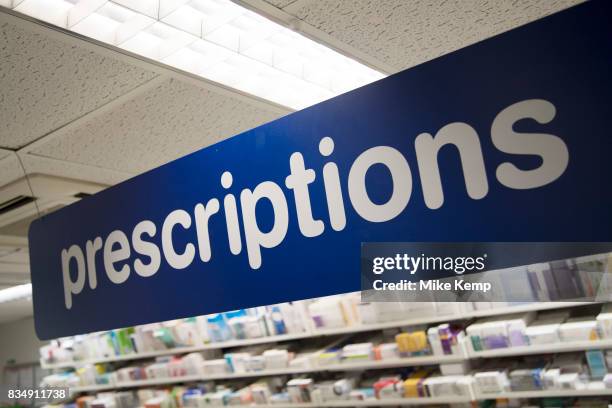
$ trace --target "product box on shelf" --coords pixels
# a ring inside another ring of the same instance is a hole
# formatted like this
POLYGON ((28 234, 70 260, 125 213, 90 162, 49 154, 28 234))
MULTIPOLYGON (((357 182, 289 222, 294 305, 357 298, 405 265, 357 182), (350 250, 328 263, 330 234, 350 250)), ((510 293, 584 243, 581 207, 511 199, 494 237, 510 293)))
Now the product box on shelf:
POLYGON ((187 375, 187 369, 186 371, 185 363, 182 358, 175 357, 170 360, 167 364, 169 376, 172 377, 181 377, 187 375))
POLYGON ((351 379, 345 378, 347 379, 324 381, 315 383, 313 391, 311 395, 312 401, 315 403, 322 403, 349 399, 352 389, 353 391, 354 383, 351 379))
POLYGON ((227 405, 226 403, 229 399, 232 393, 231 389, 225 389, 220 387, 214 392, 208 393, 203 395, 203 399, 205 404, 215 406, 222 406, 227 405))
POLYGON ((494 321, 486 322, 481 325, 481 342, 483 345, 484 349, 488 350, 502 348, 506 348, 509 346, 508 337, 507 322, 504 320, 496 320, 494 321))
POLYGON ((368 361, 374 360, 374 345, 371 343, 359 343, 355 344, 349 344, 343 347, 342 351, 341 356, 343 362, 368 361))
POLYGON ((97 399, 93 396, 89 395, 85 395, 83 396, 77 397, 75 400, 76 408, 87 408, 90 406, 91 402, 97 399))
POLYGON ((251 357, 248 361, 248 369, 247 371, 257 372, 258 371, 262 371, 266 369, 266 362, 264 357, 260 355, 256 355, 258 356, 251 356, 251 357))
POLYGON ((316 329, 329 329, 345 327, 352 324, 356 324, 357 304, 358 300, 347 296, 338 297, 334 296, 316 299, 308 305, 308 312, 316 329))
POLYGON ((265 351, 262 355, 265 361, 265 366, 267 370, 273 370, 284 369, 288 368, 290 357, 290 353, 285 349, 271 349, 265 351))
POLYGON ((134 393, 130 391, 121 391, 113 393, 114 398, 117 408, 130 408, 138 406, 138 402, 134 393))
POLYGON ((176 322, 174 328, 174 332, 176 339, 176 343, 182 346, 195 346, 200 345, 205 343, 205 339, 203 339, 195 318, 191 318, 176 322))
POLYGON ((252 393, 250 387, 245 387, 231 392, 228 397, 224 401, 224 405, 228 405, 232 406, 236 405, 249 405, 253 403, 252 393))
POLYGON ((109 397, 105 397, 103 398, 98 398, 94 400, 89 403, 90 408, 118 408, 116 404, 114 399, 109 397))
POLYGON ((559 381, 558 379, 560 389, 579 390, 585 389, 587 383, 581 375, 577 373, 564 373, 559 376, 559 381))
POLYGON ((597 316, 596 319, 598 327, 599 336, 604 339, 608 338, 612 338, 612 303, 609 303, 602 306, 601 311, 597 316))
POLYGON ((57 344, 51 343, 50 344, 43 346, 39 349, 39 353, 42 361, 48 364, 52 364, 63 363, 73 361, 73 355, 72 351, 66 348, 60 347, 57 344))
POLYGON ((442 376, 430 376, 424 380, 424 385, 427 390, 427 394, 431 397, 466 397, 471 395, 471 389, 473 381, 472 377, 468 375, 444 375, 442 376))
POLYGON ((559 330, 559 336, 562 342, 575 342, 597 340, 599 336, 597 330, 597 321, 595 317, 589 317, 578 317, 570 318, 560 325, 559 330))
POLYGON ((169 377, 168 362, 160 362, 158 363, 154 363, 149 365, 145 367, 145 371, 148 379, 152 379, 167 378, 169 377))
POLYGON ((376 396, 379 399, 389 399, 402 398, 404 393, 404 384, 400 376, 393 376, 389 377, 382 377, 372 385, 376 396))
POLYGON ((547 388, 566 389, 584 389, 589 379, 589 372, 584 360, 584 354, 580 353, 571 353, 567 354, 558 354, 549 365, 544 375, 545 381, 547 388))
POLYGON ((475 351, 479 351, 521 346, 528 344, 526 332, 527 326, 533 321, 534 313, 522 313, 520 314, 513 314, 506 316, 495 316, 480 319, 466 328, 466 332, 470 342, 471 348, 475 351))
POLYGON ((301 369, 306 369, 315 367, 317 362, 317 353, 303 353, 297 354, 294 358, 289 361, 289 368, 298 370, 301 369))
POLYGON ((342 355, 342 350, 335 348, 330 348, 324 350, 317 353, 316 366, 323 367, 335 364, 340 364, 342 355))
POLYGON ((363 401, 370 400, 374 398, 375 398, 375 392, 373 388, 357 388, 359 389, 355 389, 350 393, 349 398, 349 400, 358 401, 363 401))
POLYGON ((228 324, 231 330, 234 339, 240 340, 258 338, 268 335, 265 323, 263 316, 257 316, 259 317, 244 315, 233 317, 228 319, 228 324))
POLYGON ((555 356, 550 366, 560 368, 564 372, 587 373, 587 368, 584 362, 584 355, 581 353, 563 353, 555 356))
POLYGON ((250 385, 252 398, 255 404, 269 404, 271 401, 271 397, 272 395, 269 387, 267 383, 263 382, 258 382, 254 384, 250 385))
POLYGON ((523 368, 511 370, 509 374, 510 385, 511 391, 531 391, 544 389, 545 384, 544 379, 544 369, 540 367, 535 368, 523 368))
POLYGON ((603 379, 603 382, 606 389, 612 389, 612 374, 606 374, 603 379))
POLYGON ((392 343, 384 343, 377 345, 374 349, 374 356, 376 360, 391 360, 396 359, 400 357, 397 341, 392 343))
POLYGON ((229 373, 229 367, 225 359, 215 359, 213 360, 205 360, 202 364, 204 374, 209 375, 216 375, 229 373))
POLYGON ((431 354, 431 350, 425 329, 420 330, 415 328, 414 331, 399 333, 395 338, 398 348, 399 353, 401 357, 407 357, 431 354))
POLYGON ((204 374, 203 367, 204 358, 201 353, 189 353, 182 358, 184 362, 187 375, 200 375, 204 374))
POLYGON ((302 333, 310 329, 311 321, 308 315, 307 305, 305 301, 282 303, 277 305, 280 310, 288 334, 302 333))
POLYGON ((147 378, 146 374, 146 370, 142 367, 127 367, 116 370, 113 374, 115 382, 119 382, 138 381, 143 380, 147 378))
POLYGON ((608 372, 608 368, 605 356, 602 350, 589 350, 585 352, 586 359, 589 369, 591 379, 599 380, 603 379, 608 372))
POLYGON ((424 380, 431 375, 432 371, 431 369, 421 369, 413 372, 404 380, 403 387, 403 397, 408 398, 427 397, 427 391, 424 384, 424 380))
POLYGON ((243 373, 249 371, 249 361, 252 356, 250 353, 239 352, 235 353, 225 353, 225 359, 229 368, 231 372, 238 373, 243 373))
POLYGON ((432 326, 427 331, 427 335, 429 343, 431 347, 432 353, 435 355, 444 355, 444 350, 440 339, 439 326, 432 326))
POLYGON ((561 369, 552 367, 546 369, 543 374, 542 378, 544 383, 544 388, 551 390, 560 389, 559 378, 561 374, 561 369))
POLYGON ((213 343, 218 342, 222 342, 230 340, 232 337, 232 333, 230 328, 228 325, 225 315, 220 313, 221 314, 208 315, 206 319, 206 326, 208 333, 209 338, 213 343))
POLYGON ((510 391, 510 381, 508 377, 508 370, 504 368, 494 370, 480 371, 474 374, 474 379, 475 387, 483 394, 492 394, 510 391))
POLYGON ((557 343, 561 341, 559 332, 561 324, 569 318, 569 312, 565 311, 556 311, 554 312, 542 313, 526 328, 525 332, 530 344, 533 345, 548 345, 557 343))
POLYGON ((311 394, 314 388, 313 385, 313 380, 310 378, 297 378, 290 380, 287 384, 287 392, 289 396, 291 402, 296 403, 306 403, 311 402, 311 394))

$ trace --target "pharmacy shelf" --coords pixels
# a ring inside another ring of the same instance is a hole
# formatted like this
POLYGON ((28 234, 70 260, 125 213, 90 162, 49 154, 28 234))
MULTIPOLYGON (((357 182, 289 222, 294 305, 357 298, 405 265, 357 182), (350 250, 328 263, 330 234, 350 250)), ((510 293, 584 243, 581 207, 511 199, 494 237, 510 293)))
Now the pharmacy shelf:
POLYGON ((261 405, 253 405, 247 406, 253 408, 315 408, 338 407, 371 407, 394 406, 416 406, 421 405, 450 404, 464 402, 470 402, 470 398, 466 397, 457 396, 455 397, 444 397, 410 398, 378 399, 374 399, 359 401, 354 400, 338 401, 333 401, 322 403, 296 403, 261 405))
POLYGON ((312 333, 299 333, 297 334, 292 334, 262 337, 254 339, 236 340, 206 344, 199 346, 179 347, 161 350, 100 358, 87 359, 85 360, 48 364, 41 360, 41 367, 44 369, 55 369, 77 367, 93 364, 95 364, 154 358, 160 356, 183 354, 208 350, 212 350, 270 343, 289 341, 313 337, 312 333))
POLYGON ((537 303, 504 307, 500 308, 470 311, 462 314, 451 314, 419 317, 374 324, 362 324, 339 328, 327 329, 301 333, 263 337, 254 339, 236 340, 212 343, 198 346, 184 347, 179 347, 163 350, 100 358, 96 358, 73 362, 51 363, 40 362, 43 369, 59 369, 84 366, 84 365, 145 359, 168 355, 175 355, 210 350, 239 347, 261 344, 280 342, 325 336, 330 336, 380 330, 405 326, 453 321, 481 317, 501 315, 515 313, 573 307, 592 303, 588 302, 556 302, 554 303, 537 303))
POLYGON ((256 339, 234 340, 189 347, 176 347, 171 349, 129 354, 125 355, 66 362, 60 363, 48 364, 41 360, 40 364, 42 368, 49 370, 62 368, 79 367, 90 364, 110 363, 119 361, 140 360, 162 356, 191 353, 199 351, 248 346, 259 344, 273 343, 317 337, 347 334, 369 331, 382 330, 397 327, 429 323, 443 322, 460 318, 455 315, 443 315, 392 321, 383 323, 371 324, 364 324, 334 329, 318 330, 311 332, 262 337, 256 339))
POLYGON ((212 343, 199 346, 179 347, 163 350, 115 356, 104 358, 97 358, 84 360, 73 362, 67 362, 48 364, 41 360, 41 367, 44 369, 55 369, 77 367, 92 364, 135 360, 152 358, 160 356, 182 354, 201 351, 240 347, 254 345, 289 341, 309 338, 348 334, 380 330, 391 328, 429 323, 443 322, 462 319, 459 315, 440 315, 416 318, 373 324, 363 324, 333 329, 317 330, 311 332, 263 337, 254 339, 236 340, 212 343))
POLYGON ((240 373, 224 373, 213 375, 198 375, 141 380, 137 381, 121 382, 113 384, 86 386, 75 387, 71 388, 71 392, 84 392, 99 391, 117 388, 139 388, 153 386, 214 380, 226 380, 244 378, 300 374, 318 372, 341 372, 400 367, 431 365, 436 364, 454 363, 462 361, 466 358, 461 355, 447 355, 443 356, 424 356, 374 361, 348 362, 327 365, 319 367, 299 368, 292 368, 272 370, 255 371, 240 373))
POLYGON ((612 388, 606 388, 603 382, 591 382, 585 389, 575 390, 577 389, 553 390, 523 391, 518 391, 497 393, 489 395, 480 393, 476 393, 476 400, 492 400, 500 398, 516 399, 525 398, 544 398, 567 397, 601 396, 612 396, 612 388))
POLYGON ((112 390, 116 388, 117 387, 113 384, 105 384, 103 385, 97 385, 83 386, 69 387, 69 391, 72 395, 73 394, 84 392, 92 392, 112 390))
POLYGON ((336 401, 332 401, 321 403, 290 403, 256 404, 246 405, 246 407, 255 408, 316 408, 339 407, 371 407, 394 406, 417 406, 422 405, 451 404, 465 402, 469 402, 472 400, 470 397, 460 396, 449 397, 434 397, 412 398, 376 399, 371 399, 360 401, 356 400, 336 401))
POLYGON ((549 354, 579 351, 605 349, 612 349, 612 339, 584 341, 537 345, 531 345, 515 347, 493 349, 493 350, 478 351, 468 350, 469 358, 491 358, 526 355, 539 354, 549 354))
POLYGON ((520 304, 491 309, 476 310, 468 312, 464 318, 474 318, 485 317, 509 314, 536 311, 542 311, 554 309, 558 309, 575 307, 595 304, 599 304, 602 302, 586 302, 552 302, 540 303, 520 304))
POLYGON ((420 366, 456 363, 464 361, 466 357, 460 354, 454 355, 442 355, 422 356, 373 361, 351 362, 345 362, 327 366, 319 367, 319 371, 350 371, 374 369, 420 366))

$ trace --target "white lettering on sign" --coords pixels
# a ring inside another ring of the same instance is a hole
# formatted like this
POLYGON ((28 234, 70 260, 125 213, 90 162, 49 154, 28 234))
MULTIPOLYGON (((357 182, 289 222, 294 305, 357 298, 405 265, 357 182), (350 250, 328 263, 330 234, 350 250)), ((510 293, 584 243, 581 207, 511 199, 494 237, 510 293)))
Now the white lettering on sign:
MULTIPOLYGON (((93 237, 82 246, 74 244, 60 253, 66 309, 72 308, 72 296, 80 293, 88 283, 91 290, 97 288, 96 258, 102 256, 106 276, 113 284, 123 284, 133 271, 142 278, 156 275, 163 259, 172 269, 185 269, 195 262, 209 262, 213 258, 214 246, 209 231, 209 222, 223 208, 230 251, 236 256, 245 250, 251 269, 259 269, 263 263, 262 249, 270 249, 282 244, 288 231, 290 213, 285 191, 274 181, 264 181, 252 188, 243 188, 238 197, 229 192, 222 200, 212 198, 189 209, 174 209, 158 227, 150 220, 141 220, 129 234, 116 229, 106 237, 93 237), (273 213, 271 226, 263 230, 257 219, 257 205, 268 203, 273 213), (195 231, 194 243, 173 239, 189 230, 195 231), (160 233, 161 249, 151 240, 160 233), (241 237, 241 226, 244 237, 244 246, 241 237), (239 206, 242 216, 238 215, 239 206)), ((322 166, 322 178, 327 209, 326 220, 313 214, 309 186, 319 181, 317 171, 309 167, 301 152, 295 152, 289 158, 289 173, 283 186, 293 195, 299 231, 304 237, 311 238, 323 234, 328 226, 334 231, 342 231, 347 225, 346 209, 349 204, 362 219, 377 223, 391 221, 403 212, 413 197, 413 170, 418 170, 425 205, 433 211, 444 204, 444 194, 437 153, 446 145, 455 146, 461 163, 467 195, 476 201, 488 195, 489 187, 480 140, 476 130, 467 123, 453 122, 444 126, 434 134, 422 133, 415 138, 416 168, 412 168, 403 154, 392 146, 377 146, 367 149, 354 159, 346 178, 346 190, 343 185, 338 167, 333 161, 334 143, 332 137, 323 137, 319 144, 320 155, 331 159, 322 166), (385 166, 392 188, 386 202, 376 203, 370 198, 366 176, 373 166, 385 166)), ((552 121, 556 113, 554 105, 546 100, 532 99, 516 103, 502 110, 494 119, 491 128, 491 141, 497 149, 510 155, 528 155, 541 157, 541 164, 536 168, 524 171, 509 161, 500 164, 496 170, 496 181, 509 188, 521 190, 541 187, 558 179, 566 170, 569 159, 568 147, 558 136, 538 133, 518 133, 513 127, 517 121, 534 120, 543 125, 552 121)), ((229 190, 234 182, 232 174, 226 170, 221 176, 222 188, 229 190)))

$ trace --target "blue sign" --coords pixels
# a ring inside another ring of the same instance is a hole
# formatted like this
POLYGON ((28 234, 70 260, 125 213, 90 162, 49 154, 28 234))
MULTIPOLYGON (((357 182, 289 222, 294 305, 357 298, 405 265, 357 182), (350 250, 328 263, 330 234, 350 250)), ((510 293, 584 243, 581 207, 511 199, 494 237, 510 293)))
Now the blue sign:
POLYGON ((612 4, 604 0, 583 4, 468 47, 254 129, 160 167, 35 221, 29 234, 36 330, 42 339, 196 315, 360 290, 360 242, 426 241, 430 242, 533 241, 612 241, 612 97, 612 4))

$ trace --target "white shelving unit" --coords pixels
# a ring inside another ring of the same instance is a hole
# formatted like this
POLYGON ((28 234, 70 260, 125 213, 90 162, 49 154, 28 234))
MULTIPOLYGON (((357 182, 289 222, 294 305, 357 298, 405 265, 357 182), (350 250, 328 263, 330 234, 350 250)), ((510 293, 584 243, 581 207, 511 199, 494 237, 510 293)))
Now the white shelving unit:
POLYGON ((75 367, 94 364, 145 359, 161 356, 183 354, 202 351, 246 346, 303 339, 313 337, 312 333, 303 333, 263 337, 254 339, 236 340, 186 347, 179 347, 162 350, 107 357, 103 358, 96 358, 84 360, 58 363, 48 364, 41 360, 41 367, 44 369, 55 369, 75 367))
MULTIPOLYGON (((75 387, 71 388, 71 393, 93 392, 117 389, 136 388, 213 380, 227 380, 243 378, 339 371, 356 371, 374 369, 456 363, 471 359, 506 357, 535 354, 548 354, 598 349, 612 349, 612 339, 516 347, 475 352, 471 349, 468 338, 462 347, 463 353, 455 355, 433 356, 424 356, 387 360, 347 362, 309 368, 295 369, 268 370, 252 372, 176 377, 125 382, 114 384, 75 387)), ((43 368, 55 368, 74 367, 87 364, 154 358, 158 356, 182 354, 206 350, 219 349, 303 339, 325 336, 340 335, 422 324, 462 320, 473 318, 523 312, 556 309, 591 304, 582 302, 562 302, 564 303, 533 304, 474 311, 460 315, 454 314, 427 316, 375 324, 354 326, 295 334, 265 337, 256 339, 235 340, 192 347, 184 347, 144 353, 88 360, 75 363, 43 364, 43 368)), ((257 405, 257 407, 293 408, 310 407, 356 407, 379 406, 401 406, 443 404, 500 398, 536 398, 559 397, 600 396, 612 396, 612 389, 606 389, 602 382, 593 382, 584 390, 551 390, 516 392, 509 392, 498 394, 476 394, 470 397, 391 399, 359 401, 341 401, 320 403, 257 405)))
POLYGON ((491 358, 526 355, 541 354, 550 354, 577 351, 604 349, 612 349, 612 339, 599 340, 574 342, 566 342, 553 344, 537 345, 531 345, 480 351, 474 351, 470 349, 468 353, 469 358, 491 358))
POLYGON ((473 311, 462 314, 453 314, 426 316, 374 324, 363 324, 340 328, 317 330, 311 332, 263 337, 254 339, 236 340, 206 344, 198 346, 186 347, 179 347, 163 350, 100 358, 96 358, 84 360, 49 364, 41 360, 41 368, 46 369, 57 369, 75 367, 94 364, 154 358, 159 356, 183 354, 200 351, 238 347, 303 339, 316 337, 338 335, 380 330, 405 326, 461 320, 473 318, 499 315, 532 311, 538 311, 592 304, 585 302, 559 302, 557 303, 539 303, 473 311))
POLYGON ((453 397, 430 397, 428 398, 401 398, 376 400, 354 401, 337 401, 321 403, 288 404, 254 405, 251 407, 272 407, 277 408, 281 407, 290 408, 315 408, 338 407, 370 407, 393 406, 411 406, 437 404, 448 404, 462 402, 469 402, 471 398, 453 397))
POLYGON ((534 311, 540 311, 566 308, 596 304, 601 302, 548 302, 544 303, 519 304, 512 306, 507 306, 491 309, 476 310, 472 311, 467 314, 467 318, 473 318, 493 316, 516 313, 520 313, 534 311))
POLYGON ((202 381, 215 380, 222 380, 257 377, 311 373, 313 372, 356 371, 371 369, 416 366, 450 363, 463 361, 465 357, 461 355, 446 355, 444 356, 428 356, 394 359, 377 361, 347 362, 318 367, 306 368, 292 368, 273 370, 256 371, 240 373, 226 373, 214 375, 205 375, 174 377, 125 382, 103 385, 84 386, 71 388, 72 392, 83 392, 98 391, 119 388, 132 388, 202 381))
POLYGON ((561 397, 574 397, 597 396, 612 396, 612 389, 606 388, 603 382, 591 382, 585 389, 577 390, 548 390, 526 391, 519 391, 489 394, 476 393, 476 400, 482 400, 502 398, 538 398, 561 397))
POLYGON ((277 404, 245 405, 245 407, 258 408, 316 408, 339 407, 372 407, 395 406, 415 406, 437 404, 447 404, 463 402, 470 402, 471 398, 453 397, 432 397, 428 398, 405 398, 393 399, 354 401, 355 400, 340 401, 336 401, 321 403, 297 403, 277 404))

